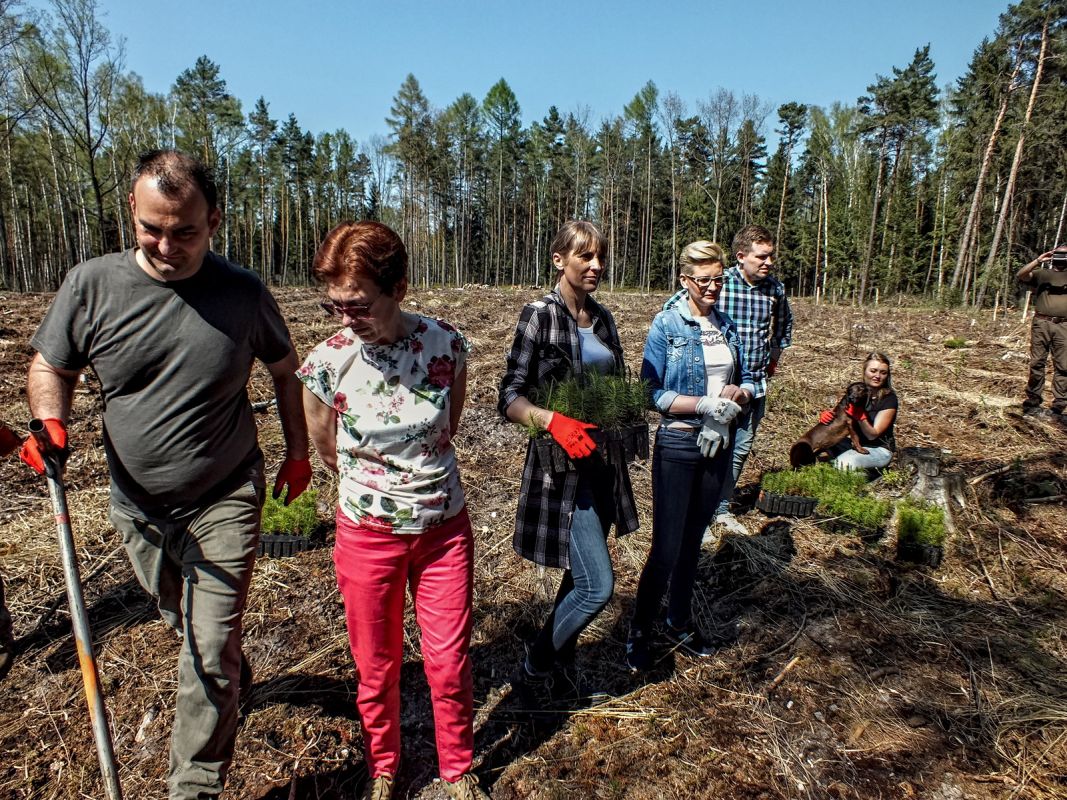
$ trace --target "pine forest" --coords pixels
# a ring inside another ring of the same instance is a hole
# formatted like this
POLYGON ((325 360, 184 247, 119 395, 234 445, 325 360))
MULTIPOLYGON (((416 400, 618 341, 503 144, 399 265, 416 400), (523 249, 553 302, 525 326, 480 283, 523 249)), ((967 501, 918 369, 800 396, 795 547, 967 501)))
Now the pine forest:
POLYGON ((262 95, 248 110, 228 90, 223 67, 205 54, 178 75, 166 95, 149 92, 104 24, 97 0, 53 0, 48 13, 35 15, 8 0, 0 1, 0 290, 53 291, 74 263, 133 244, 126 195, 136 154, 155 147, 177 147, 201 157, 215 169, 224 214, 214 249, 277 284, 307 284, 313 255, 324 234, 341 219, 379 218, 400 232, 408 246, 416 285, 543 284, 550 279, 549 241, 563 220, 582 217, 599 223, 609 240, 609 287, 649 290, 670 284, 680 248, 696 238, 728 243, 739 226, 757 221, 777 233, 780 275, 792 293, 863 303, 898 295, 920 296, 947 305, 988 305, 1015 300, 1014 271, 1067 236, 1067 0, 1027 0, 1007 7, 996 29, 976 45, 966 73, 952 85, 940 86, 928 46, 917 40, 914 54, 870 77, 866 93, 823 108, 792 101, 776 107, 759 97, 712 85, 703 97, 684 98, 649 80, 620 111, 602 119, 549 107, 539 121, 524 126, 521 102, 503 77, 483 97, 428 98, 413 74, 401 82, 379 133, 360 143, 343 130, 313 133, 262 95))

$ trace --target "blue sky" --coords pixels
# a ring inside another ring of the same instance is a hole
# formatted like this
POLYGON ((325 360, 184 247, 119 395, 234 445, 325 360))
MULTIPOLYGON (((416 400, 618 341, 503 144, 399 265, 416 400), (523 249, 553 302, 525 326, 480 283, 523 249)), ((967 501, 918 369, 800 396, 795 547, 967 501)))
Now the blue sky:
MULTIPOLYGON (((389 132, 384 122, 394 95, 408 72, 415 74, 433 106, 443 108, 465 91, 481 100, 490 86, 503 76, 517 95, 525 123, 542 118, 553 103, 563 112, 586 110, 591 126, 620 110, 650 78, 661 91, 675 91, 691 108, 720 86, 741 94, 754 93, 775 106, 790 101, 827 106, 836 100, 852 103, 878 75, 909 63, 916 48, 929 43, 941 87, 961 75, 982 38, 992 35, 1008 0, 897 0, 891 3, 862 0, 767 0, 763 2, 581 2, 512 2, 468 2, 392 0, 338 2, 258 0, 188 0, 159 4, 137 0, 99 0, 105 27, 126 40, 126 68, 141 75, 149 91, 166 92, 178 74, 204 53, 221 66, 221 74, 247 113, 258 96, 265 96, 276 119, 295 113, 301 126, 314 132, 345 128, 358 140, 389 132)), ((772 112, 764 133, 771 134, 777 118, 772 112)))

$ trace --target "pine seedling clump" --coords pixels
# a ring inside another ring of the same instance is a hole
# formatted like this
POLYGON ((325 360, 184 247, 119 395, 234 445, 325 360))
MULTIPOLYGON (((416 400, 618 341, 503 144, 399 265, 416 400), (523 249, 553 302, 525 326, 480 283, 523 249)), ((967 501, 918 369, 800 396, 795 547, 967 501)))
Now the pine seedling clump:
POLYGON ((930 546, 942 546, 946 537, 946 530, 943 510, 934 506, 905 499, 897 505, 897 535, 898 541, 930 546))
POLYGON ((826 516, 842 518, 861 528, 875 530, 883 525, 890 509, 890 503, 868 496, 866 476, 862 471, 839 470, 826 462, 804 467, 798 470, 786 470, 765 474, 761 480, 761 488, 767 492, 782 495, 813 497, 819 500, 818 511, 826 516))
MULTIPOLYGON (((534 392, 532 398, 536 404, 569 417, 593 424, 605 431, 618 430, 628 426, 645 424, 649 393, 647 382, 620 375, 591 373, 578 377, 574 376, 562 381, 553 381, 544 389, 534 392)), ((535 427, 530 430, 531 435, 539 434, 539 429, 535 427)))
POLYGON ((824 494, 836 491, 842 491, 855 494, 867 483, 863 473, 837 469, 829 464, 821 463, 803 467, 798 470, 784 470, 765 474, 761 480, 761 488, 770 493, 777 494, 820 498, 824 494))
POLYGON ((308 489, 287 506, 283 505, 282 500, 273 498, 268 495, 262 511, 261 534, 288 534, 309 537, 319 524, 317 512, 317 491, 308 489))

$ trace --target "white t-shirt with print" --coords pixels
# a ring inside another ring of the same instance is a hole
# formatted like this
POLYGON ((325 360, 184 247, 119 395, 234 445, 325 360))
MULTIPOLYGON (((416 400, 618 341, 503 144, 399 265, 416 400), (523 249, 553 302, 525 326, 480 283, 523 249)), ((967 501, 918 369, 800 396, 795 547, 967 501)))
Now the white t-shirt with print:
POLYGON ((310 392, 337 411, 336 440, 340 481, 339 500, 342 511, 356 523, 385 532, 413 534, 442 523, 464 509, 465 498, 449 430, 451 386, 466 364, 469 346, 464 336, 446 322, 405 312, 404 319, 413 332, 394 343, 382 345, 364 343, 347 327, 319 345, 308 356, 296 374, 310 392))
POLYGON ((697 317, 700 330, 702 347, 706 372, 706 394, 711 397, 718 397, 731 378, 734 366, 732 354, 724 336, 715 320, 708 317, 697 317))

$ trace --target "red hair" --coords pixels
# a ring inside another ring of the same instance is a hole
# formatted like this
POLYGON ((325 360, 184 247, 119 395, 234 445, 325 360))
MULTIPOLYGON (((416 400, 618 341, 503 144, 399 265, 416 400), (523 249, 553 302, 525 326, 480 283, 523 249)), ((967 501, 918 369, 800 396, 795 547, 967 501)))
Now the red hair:
POLYGON ((342 222, 329 232, 316 252, 313 263, 313 273, 316 279, 326 284, 335 284, 358 278, 370 279, 386 294, 392 295, 399 286, 406 284, 408 267, 408 254, 402 240, 392 229, 382 223, 371 221, 350 222, 342 222))

